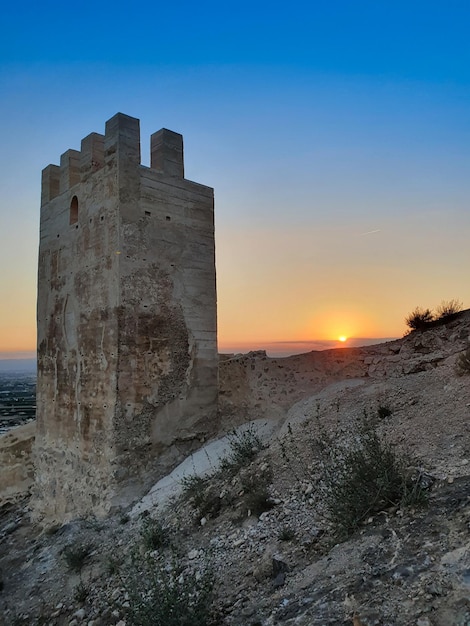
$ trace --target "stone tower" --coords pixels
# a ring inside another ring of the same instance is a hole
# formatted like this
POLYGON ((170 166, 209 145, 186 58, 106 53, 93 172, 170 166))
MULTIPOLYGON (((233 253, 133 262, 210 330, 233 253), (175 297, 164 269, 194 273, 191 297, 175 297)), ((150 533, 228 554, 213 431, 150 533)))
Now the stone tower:
POLYGON ((37 306, 38 334, 37 434, 35 447, 36 481, 33 510, 36 517, 62 521, 84 514, 104 515, 113 508, 129 504, 143 494, 150 485, 216 431, 217 386, 216 305, 213 189, 184 179, 183 136, 163 128, 151 136, 151 167, 141 166, 139 120, 119 113, 107 122, 104 136, 94 132, 81 141, 81 151, 69 150, 61 156, 60 166, 50 165, 43 169, 37 306))

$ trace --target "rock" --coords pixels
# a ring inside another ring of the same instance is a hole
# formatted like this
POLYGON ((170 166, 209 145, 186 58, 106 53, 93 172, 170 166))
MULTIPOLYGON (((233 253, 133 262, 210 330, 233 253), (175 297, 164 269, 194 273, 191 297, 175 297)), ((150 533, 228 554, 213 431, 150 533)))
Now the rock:
POLYGON ((284 572, 279 572, 273 581, 273 588, 278 588, 282 587, 285 583, 286 576, 284 572))
POLYGON ((288 572, 289 568, 288 564, 284 561, 282 556, 278 554, 273 555, 272 562, 272 577, 276 579, 279 574, 288 572))

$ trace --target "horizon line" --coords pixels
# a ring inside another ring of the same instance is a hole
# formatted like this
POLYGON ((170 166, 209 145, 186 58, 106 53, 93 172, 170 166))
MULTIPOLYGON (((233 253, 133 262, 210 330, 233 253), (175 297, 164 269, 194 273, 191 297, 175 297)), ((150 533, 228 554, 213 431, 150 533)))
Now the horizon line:
MULTIPOLYGON (((389 337, 347 337, 346 341, 342 342, 337 338, 333 339, 316 339, 294 340, 265 340, 261 341, 249 340, 241 340, 225 341, 220 345, 217 346, 218 351, 222 351, 228 347, 258 345, 261 350, 263 345, 269 350, 269 346, 296 345, 308 345, 315 344, 319 345, 326 344, 339 344, 346 347, 348 343, 362 341, 372 342, 375 341, 380 342, 393 341, 401 337, 396 336, 389 337)), ((11 360, 35 360, 37 355, 36 351, 19 350, 15 351, 0 351, 0 361, 11 360)))

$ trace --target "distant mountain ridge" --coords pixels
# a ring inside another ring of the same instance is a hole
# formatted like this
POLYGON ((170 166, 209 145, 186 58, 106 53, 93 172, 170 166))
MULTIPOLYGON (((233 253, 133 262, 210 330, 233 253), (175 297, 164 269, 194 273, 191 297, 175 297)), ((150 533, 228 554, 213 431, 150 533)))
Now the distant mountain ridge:
POLYGON ((0 372, 36 372, 36 359, 32 358, 26 359, 0 359, 0 372))

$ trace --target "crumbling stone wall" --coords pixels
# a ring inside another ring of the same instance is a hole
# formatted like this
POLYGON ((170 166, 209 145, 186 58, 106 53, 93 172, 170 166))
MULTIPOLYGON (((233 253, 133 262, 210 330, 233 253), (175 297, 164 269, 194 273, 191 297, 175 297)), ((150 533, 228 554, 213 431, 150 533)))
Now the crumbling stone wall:
POLYGON ((221 358, 219 370, 219 409, 222 428, 228 428, 252 419, 282 419, 296 402, 318 392, 329 384, 339 381, 364 378, 381 380, 400 377, 432 369, 449 361, 453 363, 459 353, 466 349, 470 343, 470 310, 461 312, 456 319, 445 324, 422 332, 417 331, 397 340, 365 347, 345 348, 311 352, 284 358, 269 358, 263 350, 241 355, 226 355, 221 358))
POLYGON ((216 432, 217 372, 213 189, 184 179, 183 136, 164 129, 151 136, 151 167, 141 166, 139 120, 118 113, 106 123, 105 136, 94 133, 83 139, 80 151, 69 150, 61 156, 60 166, 50 165, 43 171, 38 286, 38 350, 37 433, 35 446, 36 486, 33 502, 36 516, 62 520, 88 513, 104 515, 113 507, 130 503, 201 441, 216 432))

